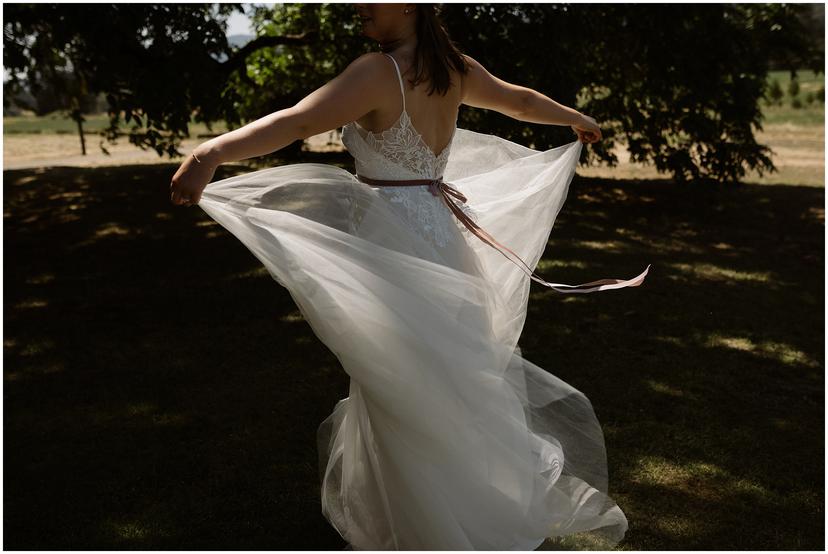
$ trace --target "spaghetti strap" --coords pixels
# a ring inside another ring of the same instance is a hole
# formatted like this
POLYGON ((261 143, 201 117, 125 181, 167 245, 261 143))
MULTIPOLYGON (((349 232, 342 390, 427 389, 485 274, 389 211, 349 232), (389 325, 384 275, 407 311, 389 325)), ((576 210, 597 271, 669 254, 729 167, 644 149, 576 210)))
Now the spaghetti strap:
POLYGON ((403 106, 403 111, 405 111, 405 104, 404 89, 400 71, 399 67, 396 61, 390 54, 384 53, 387 56, 394 62, 395 67, 399 80, 400 87, 402 96, 403 106))

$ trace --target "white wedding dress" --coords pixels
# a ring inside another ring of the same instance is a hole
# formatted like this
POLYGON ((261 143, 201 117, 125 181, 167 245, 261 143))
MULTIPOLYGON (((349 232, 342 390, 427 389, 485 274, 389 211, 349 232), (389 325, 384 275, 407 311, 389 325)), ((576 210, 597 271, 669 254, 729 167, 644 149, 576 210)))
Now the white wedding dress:
MULTIPOLYGON (((623 538, 628 525, 624 514, 608 495, 606 457, 602 431, 588 399, 581 392, 521 356, 517 343, 526 317, 530 281, 525 271, 460 224, 441 198, 424 186, 369 186, 347 171, 328 164, 300 163, 261 170, 211 183, 204 189, 199 206, 249 248, 279 284, 287 289, 315 334, 336 355, 350 378, 349 396, 339 401, 318 429, 322 513, 354 550, 532 550, 550 536, 569 548, 610 548, 623 538)), ((379 179, 431 179, 441 176, 469 199, 463 212, 534 268, 543 253, 550 231, 566 196, 581 150, 580 141, 540 152, 491 135, 456 128, 450 145, 436 156, 413 127, 404 106, 399 120, 384 133, 370 133, 352 122, 342 127, 342 141, 355 159, 357 174, 379 179)))

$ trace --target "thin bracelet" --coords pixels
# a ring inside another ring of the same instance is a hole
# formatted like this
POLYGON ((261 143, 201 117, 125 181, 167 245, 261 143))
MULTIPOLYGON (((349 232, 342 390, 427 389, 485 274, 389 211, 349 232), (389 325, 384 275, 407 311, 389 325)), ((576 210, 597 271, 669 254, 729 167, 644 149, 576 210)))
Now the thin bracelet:
POLYGON ((194 159, 200 164, 201 162, 196 156, 194 152, 191 153, 191 154, 194 159))

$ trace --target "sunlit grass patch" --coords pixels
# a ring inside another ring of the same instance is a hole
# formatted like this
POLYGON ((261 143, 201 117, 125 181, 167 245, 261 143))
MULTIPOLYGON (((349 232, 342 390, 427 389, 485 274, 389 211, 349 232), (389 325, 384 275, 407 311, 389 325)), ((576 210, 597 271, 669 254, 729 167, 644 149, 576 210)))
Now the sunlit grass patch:
POLYGON ((677 388, 671 386, 665 383, 659 382, 652 379, 647 379, 643 381, 655 392, 666 395, 676 397, 685 397, 685 392, 677 388))
POLYGON ((550 270, 560 268, 565 268, 586 269, 588 266, 584 261, 578 260, 544 259, 542 258, 537 265, 537 269, 542 270, 550 270))
POLYGON ((171 536, 170 528, 166 525, 162 519, 154 517, 151 519, 124 519, 118 520, 110 518, 101 524, 101 534, 116 543, 139 545, 151 540, 171 536))
POLYGON ((113 235, 120 236, 129 235, 131 231, 127 228, 114 222, 109 222, 100 226, 96 231, 94 236, 96 239, 113 235))
POLYGON ((48 301, 44 299, 28 299, 15 304, 15 309, 25 309, 42 308, 48 306, 48 301))
POLYGON ((695 278, 707 279, 712 281, 727 280, 764 282, 768 282, 776 278, 771 272, 757 271, 750 271, 736 270, 707 263, 693 264, 676 262, 664 264, 682 273, 691 275, 695 278))
POLYGON ((703 346, 708 347, 723 347, 748 353, 762 357, 772 359, 787 365, 802 365, 813 368, 819 367, 819 363, 804 352, 788 344, 771 341, 754 342, 753 340, 743 337, 739 337, 716 335, 710 335, 703 346))
POLYGON ((298 323, 306 321, 303 317, 300 312, 297 311, 286 315, 281 318, 280 317, 281 321, 289 323, 298 323))
POLYGON ((234 274, 227 277, 227 280, 252 279, 257 279, 265 277, 269 275, 268 269, 262 266, 256 268, 234 274))
POLYGON ((624 252, 629 250, 629 246, 619 241, 609 240, 605 241, 581 240, 572 246, 575 248, 581 248, 593 250, 598 250, 604 252, 624 252))

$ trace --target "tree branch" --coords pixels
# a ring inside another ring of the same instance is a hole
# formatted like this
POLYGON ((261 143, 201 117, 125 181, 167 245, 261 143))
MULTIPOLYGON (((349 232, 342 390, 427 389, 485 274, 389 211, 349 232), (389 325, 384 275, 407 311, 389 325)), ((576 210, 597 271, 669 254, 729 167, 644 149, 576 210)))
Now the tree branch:
POLYGON ((310 30, 298 35, 264 36, 260 36, 247 43, 224 62, 219 65, 227 74, 244 65, 248 56, 260 49, 284 44, 287 45, 306 45, 310 44, 316 40, 318 32, 315 30, 310 30))

